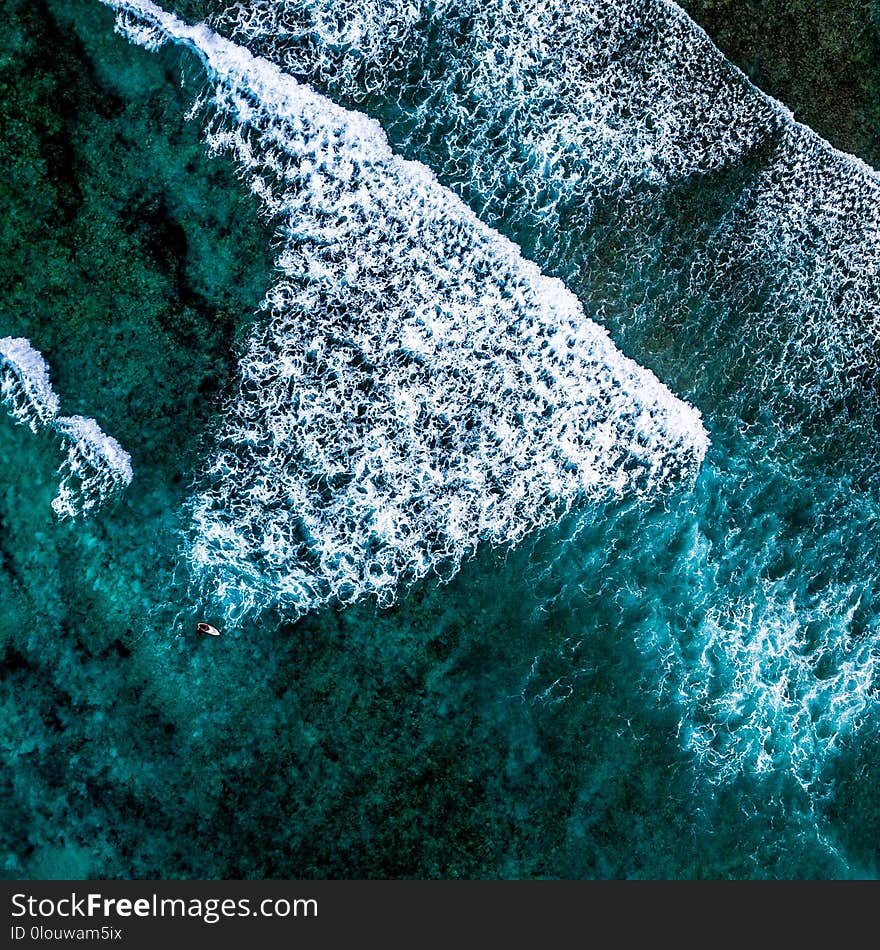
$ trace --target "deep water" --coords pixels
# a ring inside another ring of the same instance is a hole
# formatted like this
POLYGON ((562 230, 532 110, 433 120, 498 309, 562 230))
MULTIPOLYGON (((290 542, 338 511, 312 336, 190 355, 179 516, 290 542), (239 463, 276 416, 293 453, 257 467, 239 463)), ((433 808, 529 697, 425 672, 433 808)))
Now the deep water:
POLYGON ((630 495, 576 505, 560 522, 511 548, 482 546, 447 583, 423 580, 391 606, 324 607, 291 624, 271 611, 213 639, 194 635, 199 606, 186 598, 183 507, 212 444, 209 430, 234 383, 235 360, 272 278, 272 229, 226 159, 208 157, 186 112, 207 83, 192 55, 169 47, 151 55, 113 34, 113 14, 93 0, 4 0, 0 41, 1 336, 25 336, 44 354, 65 410, 93 417, 131 453, 135 479, 121 496, 88 520, 59 523, 50 516, 58 452, 52 436, 0 420, 0 605, 3 870, 12 878, 200 877, 809 878, 875 877, 880 843, 875 662, 880 645, 876 377, 803 357, 796 306, 761 317, 787 290, 781 257, 713 259, 713 249, 777 145, 768 140, 719 168, 595 201, 586 230, 576 218, 541 222, 517 212, 515 186, 506 205, 471 184, 469 168, 454 165, 455 135, 414 134, 404 96, 346 100, 382 120, 394 146, 425 162, 547 272, 558 275, 610 329, 618 345, 701 411, 713 444, 697 479, 641 500, 630 495))

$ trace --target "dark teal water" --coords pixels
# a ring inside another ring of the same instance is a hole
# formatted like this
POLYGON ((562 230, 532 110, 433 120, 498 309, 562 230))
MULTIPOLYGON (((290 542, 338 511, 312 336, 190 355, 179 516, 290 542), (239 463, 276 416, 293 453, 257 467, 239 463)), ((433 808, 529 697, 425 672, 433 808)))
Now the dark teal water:
MULTIPOLYGON (((50 435, 2 424, 2 587, 5 874, 12 877, 873 877, 880 815, 875 788, 877 609, 876 373, 870 358, 876 281, 868 185, 754 107, 728 117, 734 137, 705 135, 697 168, 685 132, 648 168, 614 158, 633 146, 616 114, 580 131, 591 144, 610 121, 624 142, 611 156, 585 148, 562 166, 541 166, 522 142, 534 131, 528 111, 499 125, 469 70, 485 33, 438 21, 372 92, 357 87, 367 72, 329 73, 321 91, 380 119, 396 147, 425 163, 546 272, 561 276, 621 346, 701 411, 712 442, 698 479, 651 498, 589 502, 512 549, 481 548, 446 585, 423 580, 391 609, 326 607, 290 624, 267 614, 208 640, 190 632, 199 614, 180 579, 185 502, 212 443, 207 430, 234 378, 234 357, 272 280, 270 231, 229 162, 208 158, 184 112, 206 82, 193 58, 172 48, 150 55, 112 34, 112 15, 95 2, 4 4, 4 92, 3 335, 27 337, 45 355, 65 410, 94 417, 129 450, 136 476, 129 489, 88 521, 58 523, 50 517, 58 450, 50 435), (820 208, 837 201, 850 238, 839 255, 820 208), (463 119, 450 120, 458 94, 470 102, 463 119), (869 304, 851 307, 845 291, 856 286, 869 304), (812 170, 801 184, 792 153, 812 170), (523 174, 491 176, 501 161, 523 174)), ((645 56, 630 65, 632 103, 657 64, 647 39, 645 56)), ((556 89, 558 126, 566 122, 565 90, 556 89)))

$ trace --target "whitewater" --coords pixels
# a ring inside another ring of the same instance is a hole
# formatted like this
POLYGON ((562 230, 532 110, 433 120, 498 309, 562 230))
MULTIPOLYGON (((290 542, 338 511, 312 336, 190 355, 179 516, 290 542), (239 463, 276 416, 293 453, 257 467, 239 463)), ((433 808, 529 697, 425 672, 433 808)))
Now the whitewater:
POLYGON ((279 231, 278 280, 239 363, 240 384, 217 432, 217 450, 189 507, 193 531, 187 556, 197 585, 228 621, 275 605, 295 617, 329 601, 350 602, 369 595, 390 604, 400 588, 430 574, 450 576, 481 541, 508 545, 557 518, 576 499, 634 490, 650 492, 696 473, 708 443, 698 412, 674 397, 653 374, 624 357, 559 280, 545 277, 511 243, 483 224, 422 165, 396 158, 376 122, 341 108, 203 25, 192 27, 150 3, 111 3, 119 12, 118 29, 148 49, 170 40, 190 46, 201 56, 214 84, 206 142, 214 153, 229 153, 279 231))
MULTIPOLYGON (((879 866, 880 456, 877 439, 877 172, 821 140, 732 66, 676 7, 660 0, 540 4, 527 0, 299 0, 163 0, 107 6, 91 0, 15 0, 5 6, 0 50, 4 322, 0 337, 0 729, 4 751, 0 836, 7 875, 34 878, 829 878, 876 877, 879 866)), ((841 74, 825 57, 844 41, 856 86, 871 86, 879 27, 807 0, 820 22, 786 19, 781 3, 758 11, 770 35, 737 37, 778 80, 790 23, 799 49, 831 20, 835 24, 804 62, 841 136, 866 117, 827 95, 841 74)), ((732 2, 692 5, 751 29, 732 2)))
MULTIPOLYGON (((836 150, 748 80, 677 5, 667 0, 573 3, 526 0, 441 0, 435 3, 283 0, 231 4, 212 17, 217 28, 330 95, 380 118, 396 148, 425 162, 488 223, 501 229, 580 294, 594 297, 598 318, 609 326, 622 321, 596 272, 594 250, 582 247, 612 208, 616 232, 628 226, 648 237, 628 252, 650 266, 665 194, 737 171, 736 194, 702 234, 699 250, 682 270, 677 294, 710 296, 721 318, 748 341, 748 383, 756 397, 773 403, 783 430, 826 411, 872 419, 878 410, 876 345, 880 335, 880 188, 876 172, 859 159, 836 150)), ((641 307, 652 307, 651 321, 669 319, 652 299, 645 274, 641 307)))
MULTIPOLYGON (((696 486, 659 525, 651 517, 628 523, 635 539, 611 527, 593 542, 610 557, 629 551, 618 572, 584 577, 602 593, 569 595, 569 610, 613 596, 628 631, 658 670, 657 696, 681 708, 680 738, 713 782, 726 783, 741 775, 793 776, 816 800, 829 762, 875 711, 878 639, 875 591, 880 571, 870 536, 878 511, 875 430, 880 389, 876 353, 880 330, 880 180, 867 164, 830 146, 734 67, 680 8, 666 0, 629 0, 580 4, 530 2, 340 3, 283 0, 209 6, 214 27, 335 99, 380 120, 396 150, 424 162, 484 220, 511 238, 546 271, 562 278, 634 358, 649 366, 706 415, 714 444, 696 486), (644 562, 662 565, 663 585, 644 575, 644 562)), ((551 700, 576 695, 577 669, 544 682, 542 668, 559 668, 553 649, 535 658, 523 695, 551 700)), ((559 564, 602 562, 600 555, 566 537, 557 555, 559 564)), ((559 568, 545 564, 548 592, 559 568)))
MULTIPOLYGON (((655 697, 680 709, 679 737, 710 781, 724 784, 746 774, 792 780, 816 802, 831 760, 875 713, 878 635, 872 592, 880 572, 866 526, 877 516, 871 433, 877 409, 878 176, 863 162, 834 150, 746 80, 676 6, 663 2, 593 4, 584 9, 555 4, 238 4, 214 17, 212 26, 188 24, 150 3, 111 2, 124 35, 153 50, 169 41, 195 49, 211 77, 204 101, 210 150, 230 155, 277 228, 279 273, 239 364, 240 382, 215 433, 215 453, 191 500, 187 560, 199 593, 232 623, 272 604, 288 616, 370 595, 387 606, 405 585, 432 574, 449 578, 481 541, 520 545, 585 500, 584 516, 533 569, 532 581, 559 610, 559 576, 572 615, 603 617, 610 607, 656 672, 655 697), (624 358, 579 299, 642 364, 624 358), (692 404, 677 400, 646 364, 692 404), (608 497, 633 501, 607 509, 608 497)), ((533 661, 522 695, 537 703, 576 697, 577 670, 544 683, 542 669, 559 667, 553 647, 533 661)))
POLYGON ((50 504, 59 520, 84 517, 97 510, 131 483, 133 476, 130 456, 115 439, 105 433, 94 419, 81 416, 59 416, 60 401, 50 382, 49 369, 43 357, 25 338, 0 338, 0 400, 18 423, 26 425, 34 432, 46 428, 58 435, 63 455, 58 471, 61 477, 57 493, 50 504))

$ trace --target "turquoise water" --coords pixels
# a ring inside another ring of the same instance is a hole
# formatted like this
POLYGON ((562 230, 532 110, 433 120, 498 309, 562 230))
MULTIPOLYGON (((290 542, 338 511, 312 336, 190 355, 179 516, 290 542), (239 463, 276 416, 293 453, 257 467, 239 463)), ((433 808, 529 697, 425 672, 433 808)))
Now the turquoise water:
MULTIPOLYGON (((829 151, 709 55, 686 25, 654 16, 635 48, 622 41, 652 5, 596 6, 595 24, 552 29, 535 54, 517 6, 436 11, 400 25, 395 6, 367 8, 376 29, 334 44, 313 28, 314 6, 275 4, 287 20, 216 24, 255 51, 287 64, 342 106, 377 117, 395 149, 430 166, 483 220, 515 242, 545 273, 560 277, 621 348, 700 412, 711 442, 699 472, 648 492, 580 497, 555 524, 529 531, 515 546, 483 544, 441 583, 422 577, 391 606, 318 604, 293 623, 290 606, 259 587, 264 610, 227 623, 217 641, 191 632, 206 608, 223 617, 223 594, 204 600, 188 585, 193 537, 187 518, 217 447, 214 427, 242 395, 233 354, 248 352, 263 296, 277 281, 271 257, 281 246, 227 157, 208 158, 186 111, 210 86, 195 57, 171 46, 151 54, 112 34, 113 15, 95 2, 7 4, 2 69, 7 162, 3 335, 27 337, 45 358, 64 412, 92 417, 132 455, 133 483, 86 520, 59 522, 50 515, 60 451, 54 433, 3 424, 2 590, 5 874, 12 877, 430 877, 874 877, 879 813, 874 785, 878 577, 875 329, 877 306, 876 182, 869 171, 829 151), (667 85, 669 44, 674 33, 688 83, 667 85)), ((222 133, 237 121, 221 109, 222 133)))

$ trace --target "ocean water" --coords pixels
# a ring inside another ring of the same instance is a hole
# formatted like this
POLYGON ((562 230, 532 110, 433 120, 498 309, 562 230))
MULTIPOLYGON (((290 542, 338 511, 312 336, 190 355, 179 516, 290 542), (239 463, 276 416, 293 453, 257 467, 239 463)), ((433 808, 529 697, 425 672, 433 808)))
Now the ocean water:
POLYGON ((876 168, 880 162, 880 8, 875 0, 865 3, 860 0, 784 0, 770 4, 757 0, 686 0, 681 5, 712 37, 724 54, 742 68, 758 86, 782 100, 804 122, 837 147, 860 156, 876 168))
POLYGON ((226 4, 6 0, 0 66, 4 86, 3 387, 0 604, 4 873, 11 877, 875 877, 880 826, 875 774, 878 620, 878 314, 880 215, 876 172, 833 148, 744 78, 674 4, 636 0, 612 4, 251 2, 226 4), (221 638, 199 638, 193 627, 202 618, 222 628, 221 638))

